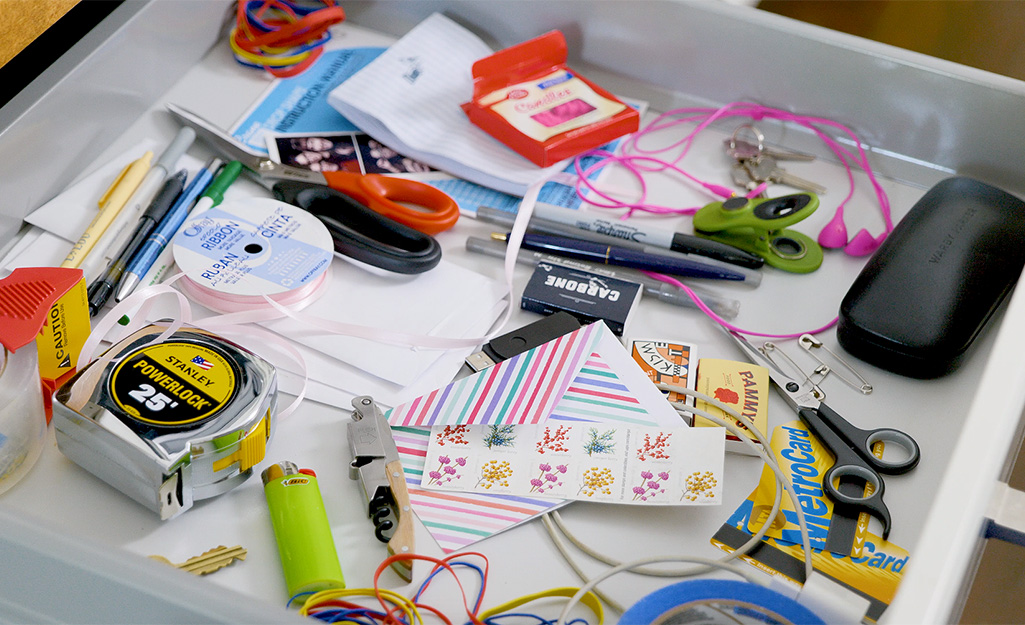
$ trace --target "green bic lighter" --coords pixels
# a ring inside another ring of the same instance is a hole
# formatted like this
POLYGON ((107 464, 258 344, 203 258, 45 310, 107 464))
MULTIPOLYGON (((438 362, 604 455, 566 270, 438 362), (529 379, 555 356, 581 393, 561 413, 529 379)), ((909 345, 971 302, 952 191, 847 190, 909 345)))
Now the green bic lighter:
POLYGON ((302 593, 346 587, 315 473, 308 469, 299 470, 294 463, 287 461, 269 466, 261 474, 289 597, 302 593))

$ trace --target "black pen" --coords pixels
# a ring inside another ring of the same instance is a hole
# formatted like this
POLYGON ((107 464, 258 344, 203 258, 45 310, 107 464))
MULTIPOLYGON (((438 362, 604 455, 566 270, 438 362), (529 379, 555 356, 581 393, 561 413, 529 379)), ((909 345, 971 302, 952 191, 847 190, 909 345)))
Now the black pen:
POLYGON ((140 218, 132 235, 108 266, 103 274, 90 285, 87 292, 90 316, 95 316, 106 303, 119 283, 130 259, 148 237, 157 223, 161 220, 182 192, 187 176, 187 170, 183 169, 167 179, 150 204, 140 218))
POLYGON ((740 266, 755 269, 762 267, 764 263, 763 258, 727 244, 697 236, 677 232, 665 231, 639 226, 635 219, 629 222, 604 218, 591 211, 584 211, 538 202, 534 208, 532 216, 583 230, 654 246, 678 252, 705 256, 740 266))
MULTIPOLYGON (((520 246, 527 249, 547 252, 556 255, 610 265, 621 266, 648 271, 687 277, 722 280, 741 281, 745 279, 744 274, 724 268, 710 266, 686 259, 645 253, 634 249, 613 246, 560 236, 526 233, 520 246)), ((508 234, 493 233, 492 239, 508 241, 508 234)))
MULTIPOLYGON (((584 230, 538 218, 532 215, 527 226, 527 232, 561 236, 614 246, 631 248, 650 254, 685 258, 697 263, 713 267, 720 267, 744 275, 743 286, 756 287, 761 284, 761 271, 743 267, 701 255, 683 253, 634 241, 629 239, 620 239, 588 230, 584 230)), ((475 219, 509 230, 514 226, 516 214, 506 211, 483 206, 478 206, 475 219)))
MULTIPOLYGON (((698 309, 698 305, 687 294, 683 289, 649 276, 637 270, 622 267, 612 268, 584 261, 561 258, 548 253, 520 248, 517 257, 517 263, 533 267, 541 263, 554 263, 588 272, 615 277, 641 284, 644 289, 644 297, 648 297, 677 306, 698 309)), ((727 320, 732 320, 738 315, 740 307, 739 301, 721 296, 703 287, 686 282, 687 288, 691 290, 716 313, 727 320)), ((504 258, 507 249, 504 244, 494 239, 469 236, 466 241, 466 250, 498 258, 504 258)))

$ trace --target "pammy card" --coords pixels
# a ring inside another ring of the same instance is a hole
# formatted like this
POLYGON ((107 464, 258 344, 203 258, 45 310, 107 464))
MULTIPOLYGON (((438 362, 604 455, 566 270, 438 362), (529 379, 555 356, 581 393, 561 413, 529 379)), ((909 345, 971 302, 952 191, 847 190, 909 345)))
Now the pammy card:
POLYGON ((721 501, 722 478, 725 437, 723 428, 664 428, 603 423, 551 422, 535 425, 516 425, 510 424, 441 426, 433 428, 421 486, 428 489, 545 497, 642 505, 715 505, 721 501))
MULTIPOLYGON (((766 434, 768 426, 768 397, 770 382, 767 369, 758 365, 728 360, 703 358, 698 361, 697 376, 697 390, 703 394, 721 402, 752 422, 760 433, 766 434)), ((762 447, 746 425, 715 405, 698 399, 695 407, 734 424, 743 431, 746 438, 758 448, 762 447)), ((757 451, 731 432, 726 432, 727 451, 749 455, 757 455, 757 451)), ((696 427, 719 426, 713 421, 695 414, 692 425, 696 427)))

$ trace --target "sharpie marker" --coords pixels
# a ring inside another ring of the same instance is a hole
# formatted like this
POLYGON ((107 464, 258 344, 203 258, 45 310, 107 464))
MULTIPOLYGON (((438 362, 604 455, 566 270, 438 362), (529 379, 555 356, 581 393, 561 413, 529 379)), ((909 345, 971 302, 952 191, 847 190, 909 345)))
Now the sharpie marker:
MULTIPOLYGON (((641 270, 693 278, 733 281, 742 281, 746 278, 744 274, 726 269, 701 264, 690 260, 667 256, 650 254, 629 248, 618 247, 560 236, 535 234, 524 234, 521 246, 527 249, 546 252, 556 255, 602 264, 627 267, 641 270)), ((503 241, 508 240, 508 234, 492 233, 492 238, 503 241)))
POLYGON ((621 239, 629 240, 678 252, 695 254, 705 256, 740 266, 756 269, 764 264, 763 258, 723 243, 688 234, 661 230, 638 226, 636 222, 629 223, 618 220, 605 219, 592 213, 539 202, 534 207, 533 215, 541 219, 574 227, 582 230, 604 234, 621 239))
MULTIPOLYGON (((757 287, 761 282, 762 276, 759 270, 747 268, 701 255, 680 252, 634 241, 630 239, 621 239, 589 230, 585 230, 539 218, 532 214, 527 227, 527 232, 554 235, 620 247, 632 248, 649 254, 675 257, 689 260, 702 265, 721 268, 744 275, 744 279, 737 286, 757 287)), ((479 205, 475 216, 477 220, 499 226, 505 229, 512 229, 517 214, 506 211, 479 205)))

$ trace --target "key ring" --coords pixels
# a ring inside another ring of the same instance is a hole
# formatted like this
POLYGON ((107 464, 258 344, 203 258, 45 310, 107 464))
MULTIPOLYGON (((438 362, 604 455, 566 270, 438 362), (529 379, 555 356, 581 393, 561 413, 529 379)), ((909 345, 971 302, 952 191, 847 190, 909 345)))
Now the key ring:
POLYGON ((764 152, 765 147, 764 144, 765 138, 762 132, 752 124, 746 123, 737 127, 732 134, 730 138, 729 145, 730 149, 735 151, 737 148, 737 143, 741 132, 746 129, 751 131, 754 136, 757 140, 757 154, 760 155, 764 152))

